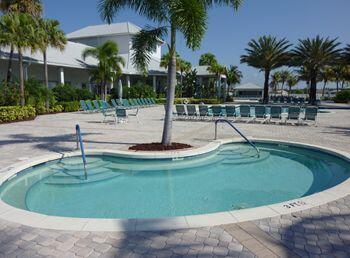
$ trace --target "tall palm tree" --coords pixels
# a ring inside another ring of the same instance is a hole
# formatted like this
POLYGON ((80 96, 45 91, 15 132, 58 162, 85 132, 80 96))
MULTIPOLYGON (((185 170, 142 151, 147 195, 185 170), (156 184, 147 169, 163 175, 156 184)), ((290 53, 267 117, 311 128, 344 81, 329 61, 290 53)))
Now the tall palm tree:
POLYGON ((289 88, 288 94, 290 95, 291 93, 292 86, 293 88, 296 84, 297 86, 298 80, 298 76, 295 75, 289 72, 288 79, 287 77, 286 82, 289 88))
POLYGON ((21 105, 24 106, 25 104, 24 85, 23 62, 23 51, 32 47, 35 40, 35 22, 34 17, 30 15, 25 13, 9 13, 1 17, 0 24, 0 42, 7 42, 6 46, 7 45, 12 45, 16 49, 18 53, 19 65, 20 93, 20 97, 21 105))
MULTIPOLYGON (((166 69, 168 69, 168 66, 170 62, 171 58, 171 56, 169 52, 166 52, 168 53, 162 55, 160 63, 160 67, 162 67, 166 69)), ((176 55, 176 64, 178 64, 180 57, 180 56, 176 51, 175 57, 176 55)))
POLYGON ((119 50, 118 46, 115 42, 111 41, 107 41, 101 45, 94 48, 86 48, 83 52, 81 57, 85 60, 88 56, 93 57, 97 59, 98 63, 97 67, 92 71, 92 75, 95 76, 95 80, 97 80, 100 82, 101 94, 101 98, 105 100, 107 91, 107 83, 113 83, 116 79, 118 77, 122 74, 122 69, 125 65, 125 61, 123 57, 119 56, 119 50))
POLYGON ((285 84, 287 80, 291 75, 290 71, 286 70, 281 70, 280 73, 281 90, 283 93, 284 84, 285 84))
POLYGON ((350 44, 346 44, 348 45, 344 48, 343 53, 343 58, 344 62, 348 65, 350 65, 350 44))
MULTIPOLYGON (((56 48, 63 51, 67 42, 65 34, 60 28, 60 24, 57 20, 53 20, 47 19, 48 20, 40 19, 38 21, 38 29, 37 46, 43 54, 44 65, 45 83, 46 87, 49 88, 48 70, 47 59, 47 48, 49 47, 56 48)), ((49 100, 46 103, 47 108, 49 108, 49 100)))
POLYGON ((174 102, 176 79, 176 38, 177 32, 181 32, 184 36, 185 41, 187 46, 192 49, 198 49, 205 33, 206 27, 208 9, 216 4, 233 6, 235 10, 242 4, 243 0, 213 0, 170 0, 166 1, 162 0, 137 0, 133 1, 117 0, 99 0, 99 11, 103 19, 110 24, 116 13, 126 7, 132 9, 148 19, 158 24, 161 27, 155 28, 146 28, 137 33, 133 39, 133 48, 134 52, 133 59, 134 63, 139 70, 145 70, 150 60, 150 55, 157 47, 160 38, 163 38, 170 31, 170 38, 167 44, 171 59, 168 66, 168 78, 167 97, 162 139, 162 144, 167 146, 171 144, 173 114, 172 110, 174 102))
POLYGON ((211 66, 214 64, 217 64, 218 63, 215 55, 211 53, 205 53, 200 56, 199 63, 200 66, 206 66, 204 65, 211 66))
MULTIPOLYGON (((31 15, 35 17, 40 17, 42 14, 43 8, 40 0, 1 0, 0 3, 0 11, 5 14, 12 12, 19 13, 26 13, 31 15)), ((14 46, 10 44, 10 51, 8 67, 6 79, 6 83, 11 81, 12 73, 12 63, 14 51, 14 46)))
POLYGON ((241 79, 243 78, 242 72, 239 70, 237 66, 233 65, 231 65, 227 71, 227 81, 229 85, 233 85, 241 83, 241 79))
POLYGON ((271 84, 270 82, 271 87, 276 94, 277 92, 278 85, 281 80, 281 75, 280 71, 278 71, 274 72, 271 76, 271 84))
POLYGON ((310 104, 315 105, 316 103, 317 78, 320 74, 320 72, 324 67, 328 65, 332 65, 337 62, 341 51, 338 47, 340 43, 335 39, 323 38, 319 36, 314 37, 316 38, 310 38, 304 39, 299 41, 298 45, 292 50, 292 66, 301 66, 305 67, 308 71, 310 76, 310 90, 309 92, 310 104))
POLYGON ((192 67, 191 63, 183 59, 179 58, 178 62, 177 63, 178 70, 180 73, 180 84, 183 85, 183 78, 184 74, 190 72, 192 68, 192 67))
POLYGON ((275 37, 271 36, 264 36, 256 40, 251 40, 248 44, 248 48, 245 49, 247 54, 241 56, 241 63, 245 63, 251 66, 259 69, 265 73, 264 92, 263 103, 268 103, 269 97, 269 84, 270 72, 275 69, 280 67, 286 64, 288 60, 288 50, 291 45, 285 38, 280 40, 275 37))

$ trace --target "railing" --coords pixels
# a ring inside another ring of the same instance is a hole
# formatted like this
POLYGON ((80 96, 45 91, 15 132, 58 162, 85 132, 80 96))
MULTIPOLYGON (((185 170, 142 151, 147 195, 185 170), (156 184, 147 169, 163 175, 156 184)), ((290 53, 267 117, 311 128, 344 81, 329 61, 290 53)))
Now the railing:
POLYGON ((260 151, 253 142, 252 142, 241 132, 228 120, 224 119, 219 119, 215 121, 215 141, 217 138, 217 127, 218 123, 227 123, 229 125, 243 138, 256 150, 258 157, 260 157, 260 151))
POLYGON ((81 134, 80 127, 77 123, 76 127, 76 131, 77 145, 77 149, 79 149, 79 145, 81 151, 83 163, 84 169, 84 176, 86 181, 87 179, 87 165, 85 153, 84 146, 81 134))

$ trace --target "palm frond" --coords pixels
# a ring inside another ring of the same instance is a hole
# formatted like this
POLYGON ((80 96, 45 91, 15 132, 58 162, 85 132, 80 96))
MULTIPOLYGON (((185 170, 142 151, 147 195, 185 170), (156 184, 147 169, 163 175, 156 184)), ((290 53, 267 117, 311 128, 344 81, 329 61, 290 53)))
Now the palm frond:
POLYGON ((143 73, 147 72, 147 67, 150 61, 152 52, 156 51, 158 45, 161 38, 163 38, 167 33, 166 27, 152 28, 148 27, 135 34, 132 40, 132 49, 133 51, 132 60, 137 69, 143 73))
POLYGON ((224 6, 224 5, 229 6, 231 6, 236 10, 243 4, 244 0, 203 0, 203 1, 207 7, 211 7, 215 5, 224 6))

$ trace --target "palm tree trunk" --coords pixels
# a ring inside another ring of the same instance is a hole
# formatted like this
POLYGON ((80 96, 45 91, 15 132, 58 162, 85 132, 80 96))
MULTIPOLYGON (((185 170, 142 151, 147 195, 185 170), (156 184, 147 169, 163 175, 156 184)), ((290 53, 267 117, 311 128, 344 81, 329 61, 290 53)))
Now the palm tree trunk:
POLYGON ((324 97, 326 85, 327 83, 327 81, 325 81, 323 86, 322 93, 322 97, 324 97))
POLYGON ((170 45, 170 49, 169 53, 171 57, 168 67, 168 83, 167 92, 166 109, 163 128, 162 143, 164 145, 171 145, 172 129, 173 111, 172 111, 174 103, 175 90, 176 84, 176 44, 175 46, 176 40, 176 28, 172 23, 171 28, 170 45))
POLYGON ((269 84, 270 70, 265 70, 265 78, 264 87, 263 98, 263 102, 264 104, 268 104, 269 98, 269 84))
POLYGON ((23 66, 23 59, 22 52, 20 48, 18 48, 19 62, 19 70, 20 88, 20 102, 21 106, 24 106, 25 104, 24 85, 24 81, 23 66))
POLYGON ((12 62, 14 50, 14 46, 11 44, 11 48, 9 58, 8 69, 7 71, 6 84, 10 82, 11 81, 12 73, 12 62))
MULTIPOLYGON (((43 52, 44 68, 45 84, 47 88, 48 89, 49 89, 49 85, 48 72, 47 57, 47 53, 45 49, 43 52)), ((47 95, 46 104, 46 108, 49 109, 49 98, 47 95)))
POLYGON ((340 91, 339 90, 339 80, 340 79, 336 78, 336 92, 340 91))
POLYGON ((312 105, 316 105, 316 94, 317 84, 317 80, 316 75, 315 75, 311 77, 311 81, 309 94, 310 104, 312 105))

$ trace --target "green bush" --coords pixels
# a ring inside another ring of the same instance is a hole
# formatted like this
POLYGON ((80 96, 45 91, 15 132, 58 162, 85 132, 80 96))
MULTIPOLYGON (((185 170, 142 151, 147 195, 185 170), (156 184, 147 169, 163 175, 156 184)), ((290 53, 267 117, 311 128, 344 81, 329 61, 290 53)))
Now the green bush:
POLYGON ((58 102, 67 102, 83 100, 92 99, 94 98, 94 96, 88 89, 84 88, 77 88, 69 84, 60 84, 53 88, 52 90, 54 93, 55 97, 58 102))
POLYGON ((350 100, 350 89, 346 89, 339 91, 334 98, 334 102, 339 103, 348 103, 350 100))
POLYGON ((39 110, 42 110, 46 105, 46 101, 49 100, 49 102, 50 106, 54 106, 56 102, 53 92, 40 82, 32 78, 25 82, 25 99, 26 105, 29 105, 34 107, 39 110))
POLYGON ((19 85, 16 83, 9 85, 8 85, 4 83, 0 83, 0 106, 15 106, 19 104, 20 100, 19 85))
POLYGON ((77 101, 74 101, 70 102, 62 102, 58 103, 63 107, 63 112, 75 112, 79 110, 80 108, 80 103, 77 101))
MULTIPOLYGON (((129 88, 128 88, 124 86, 123 89, 123 98, 129 99, 130 98, 154 98, 156 97, 156 93, 154 91, 152 87, 142 82, 139 82, 134 85, 133 85, 129 88)), ((116 87, 111 90, 111 96, 109 96, 113 99, 117 99, 119 97, 118 94, 118 87, 116 87)))
POLYGON ((36 111, 34 107, 28 106, 23 107, 15 106, 8 106, 6 107, 0 107, 0 123, 4 123, 11 122, 26 120, 34 119, 36 116, 36 111))

